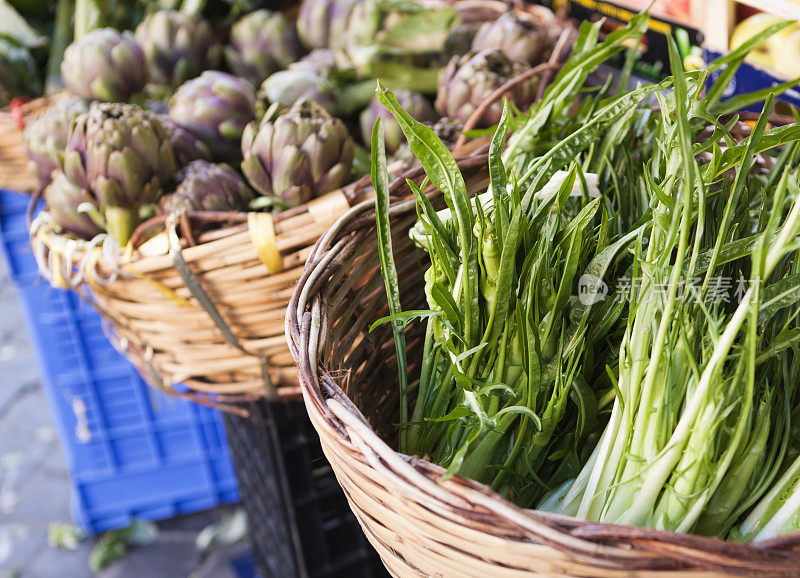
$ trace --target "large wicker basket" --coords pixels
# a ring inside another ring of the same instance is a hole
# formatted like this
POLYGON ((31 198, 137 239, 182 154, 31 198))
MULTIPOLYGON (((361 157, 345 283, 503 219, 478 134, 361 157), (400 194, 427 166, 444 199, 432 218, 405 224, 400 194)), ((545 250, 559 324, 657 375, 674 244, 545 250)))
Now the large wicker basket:
MULTIPOLYGON (((302 391, 309 415, 319 434, 325 452, 369 540, 394 576, 509 577, 526 576, 624 578, 751 576, 800 577, 800 533, 757 544, 738 544, 705 537, 586 522, 519 508, 484 486, 459 477, 440 481, 444 469, 425 460, 394 451, 399 402, 394 345, 389 323, 370 333, 370 324, 388 313, 380 269, 375 227, 374 201, 366 201, 345 214, 317 243, 291 301, 286 320, 287 339, 299 366, 302 391)), ((417 216, 413 199, 391 205, 393 248, 405 307, 414 308, 414 295, 424 299, 423 254, 415 250, 407 234, 417 216)), ((410 375, 418 371, 424 335, 423 324, 413 324, 407 336, 410 375)), ((485 187, 485 166, 467 179, 473 192, 485 187)))
POLYGON ((286 304, 314 243, 325 230, 355 202, 364 198, 366 188, 357 184, 280 214, 189 212, 177 218, 158 218, 142 224, 133 235, 128 251, 122 254, 115 243, 104 243, 104 235, 87 242, 62 235, 46 210, 40 213, 31 226, 31 243, 42 274, 55 286, 75 288, 99 310, 112 329, 109 335, 152 385, 180 395, 192 395, 197 401, 209 401, 209 394, 214 394, 214 404, 264 397, 299 397, 296 372, 283 335, 283 318, 286 304))
POLYGON ((30 193, 35 191, 39 185, 35 175, 27 168, 28 162, 23 143, 23 131, 27 121, 45 110, 51 104, 51 97, 44 97, 20 104, 14 103, 11 107, 0 111, 0 187, 20 192, 30 193))

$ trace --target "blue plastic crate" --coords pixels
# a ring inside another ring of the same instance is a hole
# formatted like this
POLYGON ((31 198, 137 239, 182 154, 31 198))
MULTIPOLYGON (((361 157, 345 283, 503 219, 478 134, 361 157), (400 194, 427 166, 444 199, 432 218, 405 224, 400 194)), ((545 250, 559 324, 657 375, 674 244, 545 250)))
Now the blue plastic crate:
POLYGON ((29 243, 27 224, 27 210, 30 196, 22 194, 10 192, 0 189, 0 251, 5 259, 12 279, 19 285, 29 286, 39 280, 38 270, 29 243))
MULTIPOLYGON (((723 100, 739 95, 757 91, 769 87, 774 87, 786 80, 777 78, 771 72, 745 61, 740 66, 723 95, 723 100)), ((800 106, 800 84, 796 87, 788 89, 777 95, 777 100, 783 101, 793 106, 800 106)), ((704 48, 704 58, 708 63, 722 57, 721 53, 704 48)), ((708 79, 709 85, 717 79, 724 68, 715 71, 708 79)), ((750 106, 746 110, 761 112, 763 103, 750 106)))
POLYGON ((99 532, 128 526, 134 517, 157 520, 239 501, 237 482, 221 417, 217 411, 155 391, 144 383, 132 365, 111 346, 104 333, 100 316, 72 291, 54 289, 39 277, 27 238, 26 213, 28 196, 0 190, 0 245, 14 280, 37 357, 43 383, 54 414, 73 489, 73 516, 88 532, 99 532))

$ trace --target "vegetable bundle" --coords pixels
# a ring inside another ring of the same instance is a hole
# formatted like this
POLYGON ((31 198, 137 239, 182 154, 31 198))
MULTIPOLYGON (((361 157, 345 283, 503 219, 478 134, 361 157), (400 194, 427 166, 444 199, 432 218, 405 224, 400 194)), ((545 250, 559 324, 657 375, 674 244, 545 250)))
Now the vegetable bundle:
POLYGON ((774 25, 702 71, 684 72, 675 43, 670 46, 673 75, 660 83, 628 88, 626 71, 615 89, 612 79, 597 87, 586 82, 600 64, 640 37, 647 25, 647 15, 639 15, 625 28, 598 42, 598 25, 583 25, 570 60, 530 111, 515 113, 507 102, 489 152, 490 191, 470 199, 452 155, 430 130, 404 113, 388 90, 379 89, 379 100, 394 114, 434 187, 442 192, 448 208, 437 213, 423 189, 408 183, 417 197, 419 220, 410 235, 431 257, 425 276, 427 308, 402 311, 394 277, 389 239, 385 163, 378 146, 373 146, 373 182, 378 193, 378 229, 391 316, 398 352, 401 388, 401 451, 425 456, 457 474, 480 480, 517 503, 592 520, 742 539, 761 539, 800 529, 799 477, 800 263, 799 125, 770 126, 774 89, 721 102, 722 93, 748 51, 785 25, 774 25), (426 319, 427 330, 414 410, 410 411, 402 328, 416 318, 426 319), (763 113, 747 125, 735 111, 766 99, 763 113), (720 75, 704 92, 710 74, 720 75))

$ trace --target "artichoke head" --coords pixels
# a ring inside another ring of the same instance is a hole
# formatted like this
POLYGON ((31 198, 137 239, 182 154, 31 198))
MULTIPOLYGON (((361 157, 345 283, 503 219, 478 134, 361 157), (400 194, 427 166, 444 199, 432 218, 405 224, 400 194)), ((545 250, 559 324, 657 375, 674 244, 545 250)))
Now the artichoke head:
POLYGON ((299 36, 304 45, 310 49, 316 48, 341 47, 348 44, 347 31, 351 14, 358 1, 354 0, 304 0, 301 7, 297 22, 297 28, 299 36))
POLYGON ((176 164, 168 132, 154 114, 133 105, 114 103, 94 103, 88 112, 78 117, 63 156, 63 171, 72 183, 91 192, 105 217, 108 233, 124 246, 138 223, 141 209, 157 201, 176 172, 176 164))
POLYGON ((79 115, 88 111, 88 103, 84 100, 70 96, 64 96, 57 99, 55 103, 27 124, 24 133, 24 147, 29 160, 29 170, 36 175, 41 187, 47 186, 51 180, 51 173, 60 166, 62 156, 71 132, 72 125, 79 115))
POLYGON ((478 31, 473 41, 472 49, 477 52, 494 49, 500 49, 513 60, 534 66, 546 60, 553 49, 556 39, 551 31, 559 29, 555 16, 548 10, 540 17, 534 17, 525 13, 521 14, 506 12, 493 22, 485 22, 478 31))
POLYGON ((249 182, 263 195, 279 197, 287 206, 296 206, 340 187, 347 182, 352 166, 354 151, 354 142, 343 122, 333 117, 314 101, 304 101, 294 105, 288 112, 279 115, 273 111, 265 116, 259 125, 254 122, 248 125, 243 136, 242 145, 243 160, 242 169, 249 182))
MULTIPOLYGON (((382 119, 387 154, 392 154, 406 141, 405 136, 391 113, 374 98, 367 108, 363 110, 360 116, 360 126, 363 142, 369 145, 371 138, 373 127, 378 118, 382 119)), ((422 94, 406 90, 396 90, 394 94, 402 108, 419 122, 428 123, 435 121, 437 117, 430 102, 422 94)))
POLYGON ((186 81, 199 75, 205 70, 214 68, 218 65, 222 49, 209 23, 197 14, 166 10, 161 10, 150 15, 140 23, 135 32, 135 38, 144 51, 149 72, 149 80, 152 84, 174 88, 186 81))
POLYGON ((76 95, 84 99, 114 102, 125 101, 143 89, 147 81, 147 69, 143 50, 129 32, 120 32, 111 28, 95 29, 67 48, 61 66, 62 77, 67 88, 76 95))
POLYGON ((249 203, 255 196, 253 191, 233 168, 225 164, 216 164, 201 159, 190 163, 178 175, 179 184, 174 192, 163 197, 160 202, 160 207, 163 212, 170 213, 184 210, 189 211, 246 211, 249 203))
POLYGON ((91 218, 86 210, 86 206, 95 211, 97 210, 96 201, 93 195, 86 189, 70 181, 63 172, 57 170, 52 173, 52 180, 44 191, 44 198, 50 214, 63 231, 87 240, 102 232, 102 228, 91 218))
POLYGON ((198 136, 208 145, 215 160, 235 162, 239 160, 241 139, 245 126, 256 118, 256 102, 255 89, 249 81, 226 73, 215 71, 206 71, 202 75, 183 84, 176 92, 171 100, 169 116, 174 122, 198 136))
MULTIPOLYGON (((527 66, 513 61, 502 50, 487 50, 454 57, 439 73, 438 91, 435 106, 439 114, 464 122, 490 94, 504 84, 527 70, 527 66)), ((533 78, 516 86, 504 95, 520 109, 527 109, 534 100, 538 80, 533 78)), ((502 114, 503 100, 498 98, 484 113, 477 124, 478 128, 490 127, 498 123, 502 114)))
POLYGON ((243 17, 232 26, 230 36, 230 44, 225 51, 226 59, 230 70, 238 76, 246 78, 256 86, 260 85, 264 80, 276 71, 286 68, 289 64, 298 60, 304 52, 297 34, 296 27, 281 14, 262 9, 251 13, 243 17))

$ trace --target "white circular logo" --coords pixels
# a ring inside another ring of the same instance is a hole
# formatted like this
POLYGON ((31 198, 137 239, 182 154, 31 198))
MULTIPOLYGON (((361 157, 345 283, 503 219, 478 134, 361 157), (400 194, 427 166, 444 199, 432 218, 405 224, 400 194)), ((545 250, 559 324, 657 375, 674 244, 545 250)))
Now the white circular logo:
POLYGON ((586 306, 598 303, 604 300, 608 293, 608 285, 600 278, 591 274, 584 274, 579 278, 578 287, 578 296, 581 303, 586 306))

